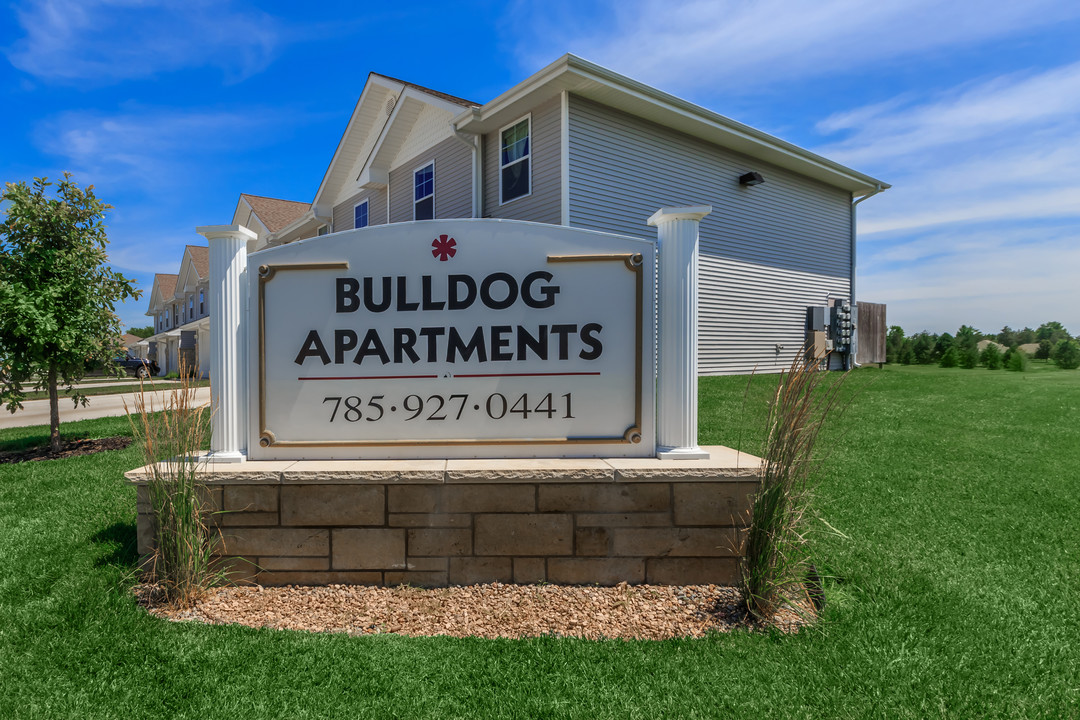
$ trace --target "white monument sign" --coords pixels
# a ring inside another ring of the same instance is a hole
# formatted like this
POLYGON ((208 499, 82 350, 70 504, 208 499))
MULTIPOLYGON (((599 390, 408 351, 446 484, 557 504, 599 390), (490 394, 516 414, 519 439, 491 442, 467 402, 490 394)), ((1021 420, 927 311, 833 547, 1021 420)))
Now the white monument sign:
POLYGON ((247 261, 248 456, 253 459, 458 457, 649 456, 656 455, 654 327, 655 242, 557 226, 508 221, 436 220, 347 231, 253 253, 247 261))

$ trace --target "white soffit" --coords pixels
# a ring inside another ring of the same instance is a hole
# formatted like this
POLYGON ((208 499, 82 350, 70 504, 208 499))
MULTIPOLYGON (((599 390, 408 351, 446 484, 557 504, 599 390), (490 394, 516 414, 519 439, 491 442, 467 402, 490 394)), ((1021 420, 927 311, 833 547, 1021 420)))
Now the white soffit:
POLYGON ((483 133, 495 131, 538 104, 565 91, 770 163, 860 195, 891 187, 885 183, 773 136, 582 59, 568 54, 478 109, 465 111, 455 118, 455 127, 464 132, 483 133))
POLYGON ((371 72, 315 197, 313 204, 329 214, 342 193, 353 193, 352 182, 355 177, 357 163, 363 163, 384 126, 386 101, 390 94, 398 95, 405 89, 404 85, 371 72))

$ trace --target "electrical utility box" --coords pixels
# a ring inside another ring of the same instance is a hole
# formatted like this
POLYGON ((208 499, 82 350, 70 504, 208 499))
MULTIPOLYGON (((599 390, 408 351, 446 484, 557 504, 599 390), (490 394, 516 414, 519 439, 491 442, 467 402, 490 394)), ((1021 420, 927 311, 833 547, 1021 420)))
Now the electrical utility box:
POLYGON ((828 305, 807 307, 805 335, 807 357, 823 358, 827 353, 835 353, 843 357, 845 367, 850 367, 857 345, 858 308, 847 298, 829 298, 828 305))

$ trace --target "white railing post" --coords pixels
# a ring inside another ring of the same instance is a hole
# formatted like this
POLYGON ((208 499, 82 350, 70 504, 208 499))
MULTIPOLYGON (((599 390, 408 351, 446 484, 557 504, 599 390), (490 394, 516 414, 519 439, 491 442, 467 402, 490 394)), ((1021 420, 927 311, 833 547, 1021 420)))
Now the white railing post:
POLYGON ((698 446, 698 381, 697 364, 698 342, 698 245, 700 220, 712 211, 711 205, 673 208, 662 208, 652 215, 647 222, 658 229, 658 320, 657 443, 657 457, 664 459, 706 459, 711 456, 698 446))
POLYGON ((209 246, 210 362, 212 429, 210 460, 216 462, 242 462, 246 459, 247 441, 247 336, 245 324, 247 296, 247 241, 258 238, 256 233, 240 225, 198 227, 195 231, 207 238, 209 246))

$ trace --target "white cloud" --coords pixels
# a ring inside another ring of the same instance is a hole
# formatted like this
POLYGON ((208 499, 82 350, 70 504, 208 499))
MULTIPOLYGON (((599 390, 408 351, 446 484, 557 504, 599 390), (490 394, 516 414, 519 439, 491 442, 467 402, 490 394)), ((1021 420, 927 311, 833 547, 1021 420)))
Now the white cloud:
POLYGON ((221 67, 230 80, 241 79, 264 69, 273 59, 286 34, 278 21, 257 9, 235 9, 228 0, 45 0, 16 7, 15 15, 26 35, 6 51, 12 65, 38 78, 49 81, 103 84, 191 67, 221 67))
POLYGON ((535 28, 516 48, 523 65, 536 67, 569 50, 628 75, 675 92, 748 90, 762 85, 836 73, 865 73, 877 63, 917 57, 931 51, 970 45, 1023 32, 1080 16, 1080 5, 1050 0, 987 3, 981 0, 880 0, 868 3, 857 0, 819 0, 810 3, 787 0, 612 0, 602 3, 597 17, 588 22, 567 22, 567 9, 581 3, 562 2, 517 7, 511 14, 515 22, 535 28))
POLYGON ((889 325, 900 325, 908 331, 954 332, 960 324, 970 324, 984 331, 995 331, 1007 324, 1013 327, 1036 326, 1054 318, 1074 332, 1080 331, 1080 289, 1076 268, 1080 267, 1080 229, 1069 225, 1049 227, 1019 227, 1003 230, 985 227, 959 229, 901 241, 862 253, 857 281, 860 296, 868 301, 887 302, 889 325))
POLYGON ((860 207, 860 234, 869 235, 952 223, 1071 217, 1080 217, 1080 62, 1035 73, 1017 74, 971 83, 917 103, 907 96, 901 102, 880 104, 835 115, 819 123, 819 128, 835 132, 850 129, 849 137, 817 149, 823 155, 883 177, 894 185, 894 189, 860 207))
POLYGON ((35 142, 44 151, 63 159, 65 168, 102 186, 120 186, 152 193, 181 184, 198 184, 200 172, 222 172, 221 164, 245 150, 272 143, 303 117, 267 108, 247 108, 243 111, 177 111, 169 109, 130 107, 117 115, 91 111, 71 111, 43 121, 35 130, 35 142))

